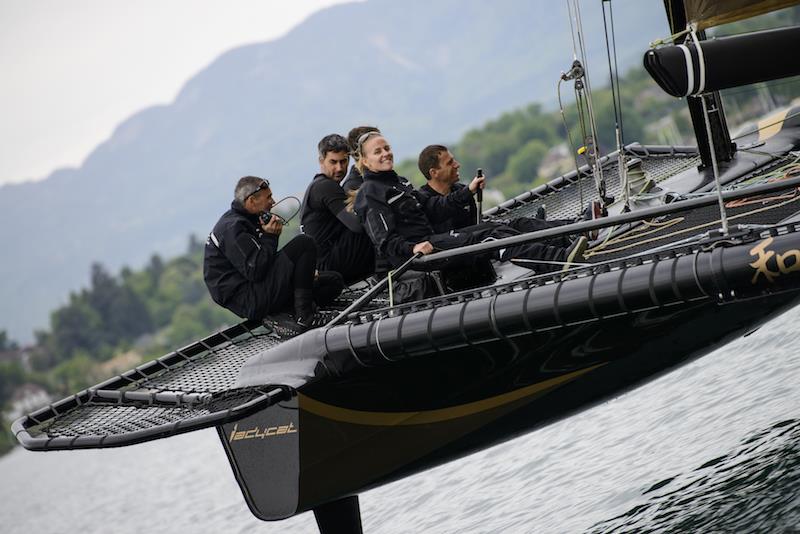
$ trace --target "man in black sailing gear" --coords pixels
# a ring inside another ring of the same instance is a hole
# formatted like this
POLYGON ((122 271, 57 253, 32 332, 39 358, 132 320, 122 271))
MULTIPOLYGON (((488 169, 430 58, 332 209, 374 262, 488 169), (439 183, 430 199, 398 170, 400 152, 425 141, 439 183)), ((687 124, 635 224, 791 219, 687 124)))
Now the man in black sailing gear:
POLYGON ((302 231, 315 240, 318 250, 317 267, 322 270, 339 272, 347 284, 364 279, 374 272, 375 260, 373 246, 356 215, 346 209, 346 194, 340 186, 340 181, 344 178, 349 160, 349 149, 347 140, 337 134, 332 134, 323 138, 318 145, 320 173, 315 176, 305 193, 301 217, 302 231))
MULTIPOLYGON (((476 176, 467 186, 459 181, 460 164, 445 145, 429 145, 422 150, 418 158, 418 167, 428 182, 419 189, 419 199, 424 211, 436 232, 445 232, 458 228, 468 227, 477 223, 477 208, 474 197, 479 188, 483 189, 485 185, 485 178, 476 176)), ((572 219, 546 220, 538 218, 521 217, 503 221, 484 221, 479 224, 505 228, 505 232, 514 236, 514 232, 527 233, 574 223, 572 219)), ((546 244, 561 247, 569 247, 573 241, 569 236, 562 236, 543 241, 546 244)))
MULTIPOLYGON (((439 234, 435 231, 420 202, 420 196, 406 179, 399 176, 393 169, 393 155, 390 147, 383 136, 373 131, 360 136, 359 143, 360 163, 363 167, 364 183, 357 196, 355 208, 368 234, 379 252, 386 257, 391 265, 396 267, 416 253, 429 254, 437 250, 451 249, 520 233, 500 225, 474 225, 439 234)), ((516 258, 537 261, 536 269, 543 272, 553 270, 555 265, 580 262, 587 245, 586 237, 580 237, 567 248, 535 243, 516 245, 499 251, 496 258, 505 261, 516 258)))
POLYGON ((230 209, 224 213, 215 225, 206 242, 204 262, 204 280, 214 301, 239 316, 251 319, 260 319, 293 306, 295 327, 300 330, 319 325, 322 319, 314 311, 314 284, 317 250, 313 240, 307 236, 296 236, 278 252, 278 240, 283 228, 279 218, 268 213, 275 204, 268 180, 253 176, 245 176, 238 181, 230 209))

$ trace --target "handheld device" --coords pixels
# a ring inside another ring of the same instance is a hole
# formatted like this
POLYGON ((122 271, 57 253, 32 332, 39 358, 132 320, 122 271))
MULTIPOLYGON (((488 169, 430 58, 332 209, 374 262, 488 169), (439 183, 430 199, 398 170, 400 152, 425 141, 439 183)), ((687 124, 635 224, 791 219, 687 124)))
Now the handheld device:
MULTIPOLYGON (((482 217, 482 205, 483 189, 479 187, 476 193, 477 199, 477 205, 476 224, 480 224, 482 217)), ((483 169, 478 167, 476 174, 478 178, 484 177, 483 169)))
POLYGON ((280 224, 285 226, 289 222, 281 216, 275 213, 268 211, 263 211, 259 217, 262 224, 266 225, 270 221, 273 216, 277 217, 280 224))

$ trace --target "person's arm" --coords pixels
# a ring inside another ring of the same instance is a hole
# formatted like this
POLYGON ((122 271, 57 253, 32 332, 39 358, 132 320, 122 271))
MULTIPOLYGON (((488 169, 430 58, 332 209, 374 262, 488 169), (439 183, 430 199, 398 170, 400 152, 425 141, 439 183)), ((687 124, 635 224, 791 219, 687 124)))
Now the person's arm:
POLYGON ((353 213, 346 210, 347 193, 335 182, 329 179, 320 184, 320 191, 322 203, 340 222, 346 226, 349 231, 356 233, 363 233, 363 228, 357 216, 353 213))
POLYGON ((421 204, 426 215, 431 223, 435 225, 458 216, 467 208, 474 205, 473 195, 469 187, 459 187, 450 192, 448 195, 442 195, 421 190, 416 191, 416 195, 421 204))
POLYGON ((410 257, 415 244, 406 240, 397 230, 394 214, 385 197, 386 189, 374 187, 369 183, 365 183, 359 191, 356 203, 356 210, 363 224, 367 234, 379 252, 388 258, 391 263, 395 264, 410 257))
POLYGON ((278 244, 278 235, 261 231, 258 236, 248 231, 244 224, 238 223, 228 226, 219 238, 219 247, 222 252, 241 275, 251 282, 257 282, 265 279, 276 255, 278 244))

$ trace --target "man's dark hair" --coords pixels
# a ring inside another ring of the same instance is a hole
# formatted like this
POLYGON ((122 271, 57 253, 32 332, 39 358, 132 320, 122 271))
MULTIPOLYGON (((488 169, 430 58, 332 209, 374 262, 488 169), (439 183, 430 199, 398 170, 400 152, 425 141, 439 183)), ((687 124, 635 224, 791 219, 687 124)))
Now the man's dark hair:
POLYGON ((325 158, 328 152, 342 152, 349 153, 349 146, 347 140, 342 136, 338 134, 329 134, 321 139, 318 145, 318 151, 320 158, 325 158))
POLYGON ((358 158, 357 150, 358 152, 358 140, 364 133, 371 132, 381 132, 378 128, 374 126, 358 126, 351 129, 348 134, 347 140, 349 147, 350 153, 354 158, 358 158))
POLYGON ((430 169, 439 167, 439 157, 441 153, 449 151, 447 147, 442 145, 429 145, 422 150, 418 159, 418 167, 427 180, 431 179, 430 172, 429 174, 430 169))
POLYGON ((239 179, 234 191, 234 197, 239 203, 243 205, 248 197, 263 187, 262 184, 267 183, 266 187, 269 187, 269 181, 262 178, 254 176, 246 176, 239 179))

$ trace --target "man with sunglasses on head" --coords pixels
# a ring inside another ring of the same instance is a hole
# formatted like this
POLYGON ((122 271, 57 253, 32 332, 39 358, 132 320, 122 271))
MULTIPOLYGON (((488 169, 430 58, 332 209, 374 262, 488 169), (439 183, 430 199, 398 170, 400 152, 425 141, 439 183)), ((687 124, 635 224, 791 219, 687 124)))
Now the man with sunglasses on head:
POLYGON ((320 170, 306 190, 304 198, 301 219, 301 228, 303 233, 313 238, 318 246, 317 266, 321 270, 335 271, 341 274, 345 283, 352 283, 366 278, 374 272, 375 261, 374 248, 356 215, 346 209, 347 196, 340 184, 346 173, 349 160, 349 144, 343 136, 336 134, 331 134, 324 137, 318 144, 320 170))
POLYGON ((316 246, 310 237, 301 235, 294 238, 279 251, 278 240, 283 228, 280 218, 268 212, 275 204, 268 180, 253 176, 245 176, 238 181, 230 208, 215 225, 206 242, 204 262, 204 280, 214 301, 239 316, 250 319, 261 319, 285 310, 293 304, 294 318, 284 318, 282 325, 296 332, 322 324, 321 317, 314 311, 314 284, 317 254, 316 246))

